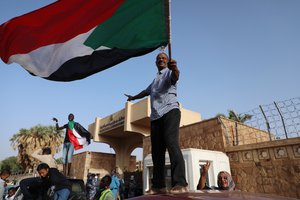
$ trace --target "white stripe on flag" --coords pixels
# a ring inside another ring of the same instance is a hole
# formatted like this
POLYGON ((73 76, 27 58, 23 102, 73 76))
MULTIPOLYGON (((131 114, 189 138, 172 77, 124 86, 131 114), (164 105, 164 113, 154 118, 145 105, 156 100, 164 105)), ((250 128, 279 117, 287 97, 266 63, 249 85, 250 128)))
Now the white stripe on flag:
MULTIPOLYGON (((25 54, 20 54, 12 55, 9 59, 8 64, 14 62, 19 64, 27 70, 36 75, 42 77, 48 77, 54 72, 59 69, 61 65, 62 65, 67 61, 74 58, 83 56, 90 55, 94 52, 94 49, 84 45, 84 42, 89 36, 95 28, 94 28, 89 31, 85 33, 79 35, 63 43, 60 43, 44 46, 32 51, 32 52, 25 54)), ((105 47, 100 47, 96 50, 110 49, 111 48, 105 47)))
POLYGON ((87 143, 87 142, 86 138, 79 135, 75 129, 71 130, 73 131, 73 135, 77 138, 77 142, 78 141, 80 145, 86 145, 87 143))

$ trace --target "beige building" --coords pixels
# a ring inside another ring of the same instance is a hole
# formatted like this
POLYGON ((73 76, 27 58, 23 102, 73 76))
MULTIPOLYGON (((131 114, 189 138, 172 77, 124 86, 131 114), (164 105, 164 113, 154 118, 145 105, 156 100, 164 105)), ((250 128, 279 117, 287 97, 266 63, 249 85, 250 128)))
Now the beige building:
MULTIPOLYGON (((88 173, 90 173, 99 174, 101 178, 105 175, 112 173, 111 172, 111 170, 116 169, 116 155, 114 154, 107 153, 93 152, 88 151, 84 152, 73 155, 72 167, 71 172, 71 176, 73 176, 76 178, 82 179, 86 181, 88 173)), ((128 169, 125 170, 127 171, 135 171, 136 169, 136 157, 134 156, 130 156, 129 161, 128 169)))
MULTIPOLYGON (((95 122, 89 126, 89 130, 93 136, 94 142, 100 142, 108 144, 112 148, 113 148, 116 154, 116 159, 115 166, 120 169, 120 173, 125 170, 129 170, 131 154, 133 150, 139 147, 143 148, 143 142, 144 138, 150 136, 150 115, 151 111, 150 104, 150 99, 146 98, 136 103, 126 102, 125 108, 117 112, 103 118, 96 117, 95 122)), ((181 118, 180 127, 185 126, 202 120, 200 114, 183 108, 181 106, 181 118)))

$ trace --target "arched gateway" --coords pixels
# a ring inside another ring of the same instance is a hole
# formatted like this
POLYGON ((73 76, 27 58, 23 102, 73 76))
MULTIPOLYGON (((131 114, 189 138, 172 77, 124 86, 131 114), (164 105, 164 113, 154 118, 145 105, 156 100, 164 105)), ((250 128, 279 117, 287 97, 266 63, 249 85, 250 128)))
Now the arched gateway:
MULTIPOLYGON (((135 103, 127 102, 126 101, 125 108, 121 110, 103 118, 96 117, 95 122, 89 125, 89 130, 93 136, 94 142, 102 142, 107 144, 111 146, 114 150, 116 154, 116 165, 121 171, 128 168, 131 154, 134 149, 138 147, 143 147, 143 138, 150 135, 150 114, 151 110, 150 105, 150 100, 151 99, 147 98, 135 103)), ((201 121, 201 117, 200 114, 189 110, 187 110, 181 107, 181 118, 180 127, 197 122, 201 121)))

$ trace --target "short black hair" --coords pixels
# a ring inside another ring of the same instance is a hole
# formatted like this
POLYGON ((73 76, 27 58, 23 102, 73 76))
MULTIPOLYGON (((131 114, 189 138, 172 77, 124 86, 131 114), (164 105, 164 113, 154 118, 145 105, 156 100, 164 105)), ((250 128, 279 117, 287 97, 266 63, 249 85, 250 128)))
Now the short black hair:
POLYGON ((168 54, 164 52, 161 52, 157 54, 156 59, 160 54, 164 54, 167 58, 169 61, 169 57, 168 54))
POLYGON ((11 175, 11 173, 10 169, 2 169, 0 174, 3 175, 11 175))
POLYGON ((49 147, 45 147, 44 149, 43 147, 42 154, 43 155, 50 155, 51 153, 51 148, 49 147))
POLYGON ((42 169, 49 169, 50 168, 48 164, 44 163, 42 163, 38 165, 37 170, 38 171, 40 171, 42 169))
POLYGON ((109 186, 111 184, 111 180, 112 180, 110 175, 105 175, 101 180, 102 184, 103 182, 105 186, 109 186))
POLYGON ((18 189, 16 187, 12 187, 7 190, 10 191, 12 190, 15 191, 18 189))

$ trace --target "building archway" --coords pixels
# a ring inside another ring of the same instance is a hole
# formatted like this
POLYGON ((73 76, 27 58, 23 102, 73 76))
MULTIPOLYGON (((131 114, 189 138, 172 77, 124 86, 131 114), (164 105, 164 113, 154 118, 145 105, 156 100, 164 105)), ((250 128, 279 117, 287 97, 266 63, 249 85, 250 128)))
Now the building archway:
MULTIPOLYGON (((135 103, 127 102, 126 101, 125 108, 121 110, 103 118, 96 117, 95 122, 89 125, 89 131, 92 133, 94 142, 100 142, 105 143, 111 146, 114 150, 116 154, 116 167, 122 170, 120 171, 129 170, 130 158, 131 154, 134 149, 143 147, 143 138, 150 136, 150 115, 151 111, 150 106, 150 98, 146 98, 142 100, 135 103)), ((181 107, 181 119, 180 126, 183 126, 201 121, 201 117, 199 113, 188 110, 181 107)))

